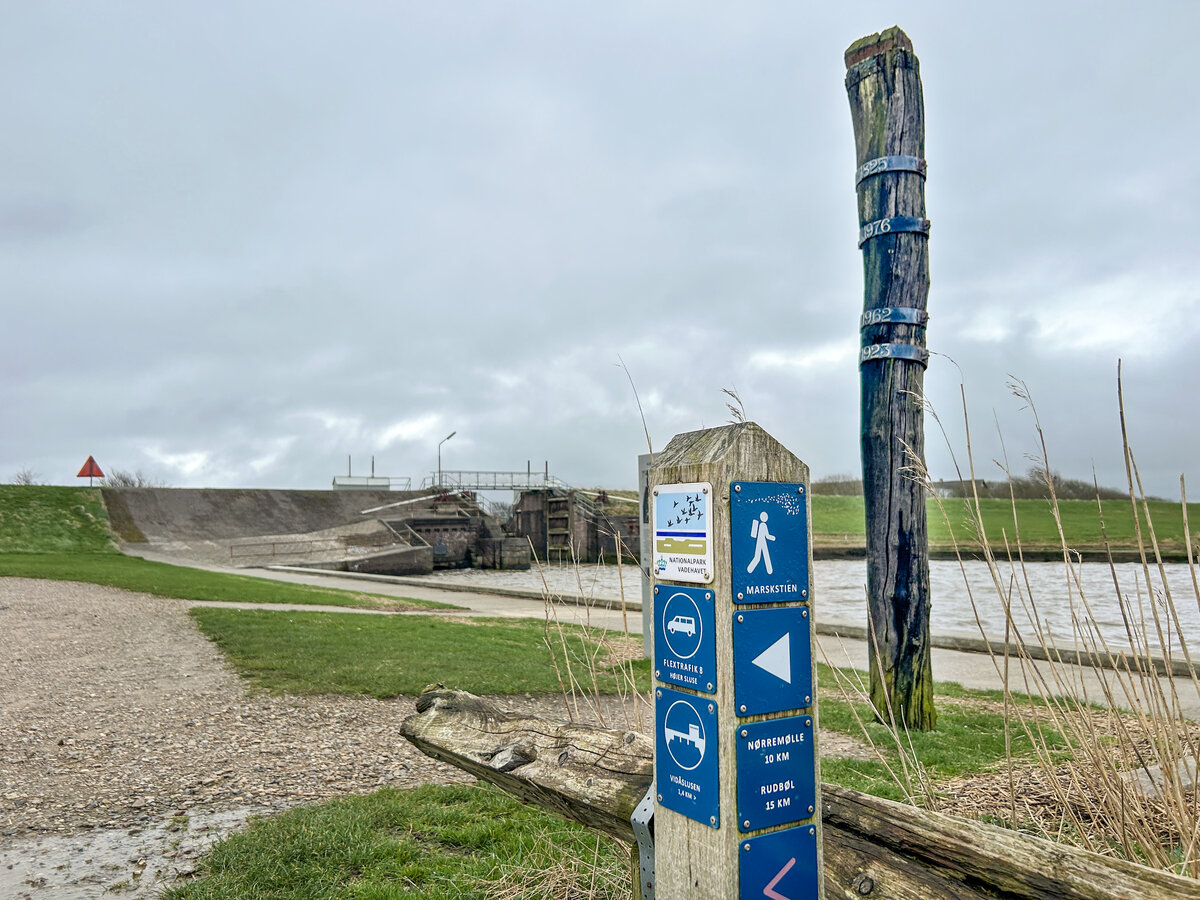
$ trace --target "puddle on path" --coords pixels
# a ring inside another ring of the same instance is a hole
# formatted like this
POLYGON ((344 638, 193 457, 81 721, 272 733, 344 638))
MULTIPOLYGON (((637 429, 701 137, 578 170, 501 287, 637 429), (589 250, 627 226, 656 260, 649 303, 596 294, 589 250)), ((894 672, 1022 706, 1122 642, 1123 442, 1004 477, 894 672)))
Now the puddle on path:
POLYGON ((95 900, 102 897, 126 900, 151 900, 166 888, 195 874, 198 858, 220 838, 245 825, 250 817, 278 811, 269 807, 250 807, 218 812, 196 813, 149 822, 134 828, 84 830, 70 836, 44 834, 0 839, 0 897, 16 900, 95 900))

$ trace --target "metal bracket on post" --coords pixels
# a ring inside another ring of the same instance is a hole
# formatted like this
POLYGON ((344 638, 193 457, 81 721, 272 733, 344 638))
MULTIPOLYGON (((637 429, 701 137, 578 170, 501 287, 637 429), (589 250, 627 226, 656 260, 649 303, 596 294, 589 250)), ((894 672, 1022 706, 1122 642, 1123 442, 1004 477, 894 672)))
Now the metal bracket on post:
POLYGON ((640 887, 642 900, 654 900, 655 864, 653 829, 653 822, 655 803, 655 784, 652 780, 645 795, 630 818, 637 843, 639 854, 640 887))

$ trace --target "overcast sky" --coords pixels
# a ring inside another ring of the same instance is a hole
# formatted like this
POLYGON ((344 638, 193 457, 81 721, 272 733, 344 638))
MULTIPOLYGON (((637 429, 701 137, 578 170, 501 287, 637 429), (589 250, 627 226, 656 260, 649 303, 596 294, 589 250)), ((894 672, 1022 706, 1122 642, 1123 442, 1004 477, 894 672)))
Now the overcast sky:
MULTIPOLYGON (((932 284, 926 393, 962 456, 961 384, 969 404, 977 467, 990 474, 998 425, 1016 470, 1036 444, 1032 418, 1005 385, 1011 372, 1033 391, 1055 469, 1123 484, 1115 372, 1123 358, 1127 420, 1147 489, 1174 497, 1183 472, 1200 498, 1200 253, 1200 125, 1196 52, 1200 3, 890 3, 506 2, 0 2, 0 287, 2 298, 0 481, 27 467, 50 483, 71 484, 86 457, 178 486, 323 488, 347 469, 419 480, 435 468, 441 438, 445 469, 542 468, 575 485, 633 486, 645 438, 625 364, 637 388, 655 450, 677 433, 729 421, 722 388, 737 389, 747 414, 812 466, 814 477, 858 470, 858 319, 863 300, 853 177, 855 157, 841 55, 853 40, 896 23, 906 30, 921 61, 926 113, 932 284)), ((929 420, 929 464, 935 475, 954 477, 947 445, 929 420)))

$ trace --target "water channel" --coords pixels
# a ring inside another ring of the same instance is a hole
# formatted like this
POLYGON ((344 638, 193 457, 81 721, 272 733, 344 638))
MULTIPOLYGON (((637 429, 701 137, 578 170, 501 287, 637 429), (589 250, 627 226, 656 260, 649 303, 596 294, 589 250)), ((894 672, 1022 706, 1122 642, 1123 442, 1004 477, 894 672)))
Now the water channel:
MULTIPOLYGON (((1155 651, 1162 649, 1154 614, 1157 610, 1167 642, 1178 648, 1177 629, 1171 625, 1167 590, 1173 600, 1181 632, 1191 648, 1200 652, 1200 594, 1187 564, 1168 564, 1150 569, 1149 588, 1145 571, 1139 564, 1087 562, 1068 568, 1061 562, 1031 562, 1017 568, 1004 563, 993 572, 983 562, 931 561, 932 629, 936 634, 977 636, 1004 639, 1006 599, 1011 604, 1013 619, 1025 640, 1037 643, 1031 622, 1036 617, 1045 633, 1059 646, 1077 642, 1075 620, 1098 633, 1115 648, 1130 647, 1126 616, 1135 634, 1148 634, 1148 646, 1155 651)), ((451 570, 426 577, 437 582, 539 591, 543 589, 607 599, 641 600, 640 573, 638 567, 585 563, 578 566, 548 565, 527 571, 451 570)), ((866 625, 866 563, 862 560, 816 560, 813 575, 817 620, 827 624, 866 625)))

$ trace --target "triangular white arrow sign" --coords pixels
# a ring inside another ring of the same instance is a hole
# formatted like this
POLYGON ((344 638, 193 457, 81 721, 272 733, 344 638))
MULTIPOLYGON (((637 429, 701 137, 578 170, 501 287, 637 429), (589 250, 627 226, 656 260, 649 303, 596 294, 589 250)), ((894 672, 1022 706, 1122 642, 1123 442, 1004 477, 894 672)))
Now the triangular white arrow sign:
POLYGON ((752 663, 791 685, 790 632, 785 634, 753 660, 752 663))

